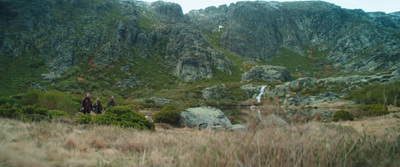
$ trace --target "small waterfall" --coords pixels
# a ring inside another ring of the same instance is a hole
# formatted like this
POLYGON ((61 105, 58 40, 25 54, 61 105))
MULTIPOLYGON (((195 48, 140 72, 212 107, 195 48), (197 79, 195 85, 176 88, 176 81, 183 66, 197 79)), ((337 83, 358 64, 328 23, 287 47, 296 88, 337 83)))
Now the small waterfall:
POLYGON ((261 102, 261 98, 264 93, 264 91, 267 86, 265 86, 263 85, 260 90, 260 92, 258 96, 256 97, 257 101, 257 103, 260 103, 261 102))

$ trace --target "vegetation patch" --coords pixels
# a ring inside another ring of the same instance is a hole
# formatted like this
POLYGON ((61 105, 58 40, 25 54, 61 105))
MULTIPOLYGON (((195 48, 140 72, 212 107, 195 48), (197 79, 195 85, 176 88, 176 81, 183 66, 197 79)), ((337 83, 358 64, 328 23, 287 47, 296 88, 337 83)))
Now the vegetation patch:
POLYGON ((50 110, 60 110, 64 111, 70 115, 74 115, 79 109, 80 105, 80 100, 74 100, 74 98, 73 97, 61 92, 57 91, 53 91, 43 92, 34 88, 23 95, 22 100, 23 104, 26 105, 34 105, 36 104, 41 107, 50 110))
POLYGON ((174 126, 178 126, 180 117, 181 110, 176 107, 177 106, 171 105, 167 105, 160 111, 155 114, 154 114, 152 118, 153 118, 155 122, 160 123, 166 123, 174 126))
POLYGON ((41 78, 42 79, 41 75, 48 69, 44 64, 45 62, 43 58, 39 56, 39 51, 36 49, 34 49, 23 53, 21 57, 15 58, 4 56, 0 59, 0 92, 1 96, 8 96, 23 93, 31 86, 32 82, 41 83, 41 78))
POLYGON ((345 110, 340 110, 334 113, 332 121, 338 122, 340 120, 345 121, 349 120, 353 121, 354 120, 354 116, 349 112, 345 110))
POLYGON ((400 106, 400 100, 398 99, 400 92, 400 83, 392 83, 384 84, 374 83, 376 84, 371 84, 361 88, 351 91, 350 95, 346 98, 361 104, 376 104, 378 103, 388 105, 400 106))
POLYGON ((305 48, 306 52, 305 55, 301 55, 287 48, 282 48, 279 52, 278 56, 266 62, 266 64, 277 66, 282 66, 288 68, 291 72, 294 77, 302 77, 307 76, 319 78, 331 76, 338 72, 338 67, 331 67, 329 63, 331 62, 325 58, 328 50, 319 50, 312 46, 305 48))
POLYGON ((370 104, 372 105, 368 105, 363 108, 364 113, 369 116, 380 116, 389 114, 388 107, 382 104, 370 104))
POLYGON ((133 128, 143 130, 154 130, 155 128, 154 123, 153 123, 149 121, 141 114, 136 111, 135 111, 128 107, 124 106, 118 106, 114 107, 108 108, 105 114, 93 115, 81 115, 76 121, 76 123, 85 124, 89 124, 108 125, 112 125, 121 127, 126 128, 133 128))
POLYGON ((41 108, 36 105, 20 107, 21 106, 15 106, 8 103, 6 104, 0 105, 0 117, 19 120, 24 121, 41 121, 48 120, 61 117, 65 117, 70 118, 70 116, 66 113, 62 111, 49 110, 42 108, 41 108))

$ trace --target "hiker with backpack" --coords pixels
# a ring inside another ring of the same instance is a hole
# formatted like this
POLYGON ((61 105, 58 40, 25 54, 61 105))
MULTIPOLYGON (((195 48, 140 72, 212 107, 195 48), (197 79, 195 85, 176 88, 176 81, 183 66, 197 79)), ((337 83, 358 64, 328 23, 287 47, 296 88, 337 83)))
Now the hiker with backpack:
POLYGON ((92 103, 90 99, 90 95, 91 94, 87 93, 85 98, 83 100, 81 106, 82 107, 81 110, 84 114, 90 114, 90 112, 93 108, 92 103))
POLYGON ((116 102, 114 100, 114 96, 112 96, 111 95, 110 100, 107 104, 106 110, 107 109, 110 107, 112 107, 117 106, 116 102))
POLYGON ((97 100, 95 104, 94 105, 94 113, 97 114, 101 114, 103 110, 103 109, 100 98, 97 98, 97 100))

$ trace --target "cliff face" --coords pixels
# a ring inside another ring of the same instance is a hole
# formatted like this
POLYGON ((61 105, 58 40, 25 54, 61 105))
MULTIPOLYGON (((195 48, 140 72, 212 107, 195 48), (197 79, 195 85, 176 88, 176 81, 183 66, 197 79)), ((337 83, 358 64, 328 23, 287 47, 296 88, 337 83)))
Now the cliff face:
POLYGON ((1 46, 0 50, 2 56, 19 57, 29 52, 35 52, 34 56, 42 57, 51 68, 47 75, 50 80, 61 76, 68 69, 84 61, 83 57, 88 56, 92 58, 90 64, 97 66, 108 66, 118 62, 123 57, 134 60, 137 56, 145 58, 154 57, 163 57, 159 59, 177 76, 187 81, 205 78, 210 78, 214 75, 210 66, 215 65, 222 71, 229 72, 229 67, 221 53, 209 47, 199 32, 194 28, 183 14, 180 6, 172 3, 157 2, 152 4, 130 1, 93 1, 85 0, 81 1, 49 0, 22 1, 4 1, 7 5, 2 7, 2 19, 8 23, 2 26, 1 46))
POLYGON ((188 14, 194 24, 209 32, 223 31, 220 40, 222 46, 227 49, 244 57, 256 60, 268 60, 272 59, 278 55, 281 48, 288 48, 302 55, 306 52, 306 47, 310 46, 314 46, 321 50, 326 50, 330 52, 326 57, 333 61, 333 65, 343 67, 343 72, 368 72, 387 69, 399 65, 400 47, 400 30, 399 17, 395 14, 373 13, 366 13, 360 10, 347 10, 333 4, 322 2, 289 2, 285 3, 273 2, 239 2, 235 4, 225 5, 218 7, 210 7, 204 10, 192 11, 188 14))
MULTIPOLYGON (((48 68, 43 74, 43 79, 54 81, 63 77, 68 70, 75 66, 91 66, 96 69, 108 69, 115 65, 121 64, 131 68, 153 68, 148 66, 136 67, 141 63, 128 63, 124 60, 136 62, 140 59, 146 59, 154 62, 152 66, 156 66, 185 81, 192 81, 214 77, 217 71, 231 76, 234 65, 225 54, 207 40, 204 34, 221 33, 217 40, 225 52, 231 52, 248 59, 266 61, 274 59, 284 47, 304 56, 308 53, 307 48, 311 46, 329 53, 323 56, 330 61, 332 66, 338 66, 344 72, 371 72, 400 68, 400 17, 398 13, 387 14, 383 13, 366 13, 360 10, 349 10, 324 2, 240 2, 233 4, 193 11, 185 15, 178 4, 162 2, 148 3, 126 0, 15 0, 0 0, 0 56, 12 61, 24 56, 32 61, 41 60, 48 68)), ((146 83, 146 77, 155 77, 149 75, 138 79, 146 83)), ((130 70, 125 77, 132 78, 130 70)))

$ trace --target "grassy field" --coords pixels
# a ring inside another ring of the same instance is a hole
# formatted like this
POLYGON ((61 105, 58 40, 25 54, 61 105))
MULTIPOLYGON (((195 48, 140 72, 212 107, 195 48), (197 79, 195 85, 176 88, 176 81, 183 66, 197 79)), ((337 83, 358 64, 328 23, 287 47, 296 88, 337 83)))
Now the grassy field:
POLYGON ((282 127, 255 121, 249 123, 249 130, 235 132, 199 130, 184 128, 172 128, 166 125, 158 124, 155 132, 147 131, 141 131, 110 126, 82 125, 76 125, 68 121, 56 122, 24 123, 16 120, 0 119, 0 166, 400 166, 400 123, 399 114, 390 114, 385 116, 363 119, 350 122, 328 123, 311 122, 306 124, 293 125, 282 127))

